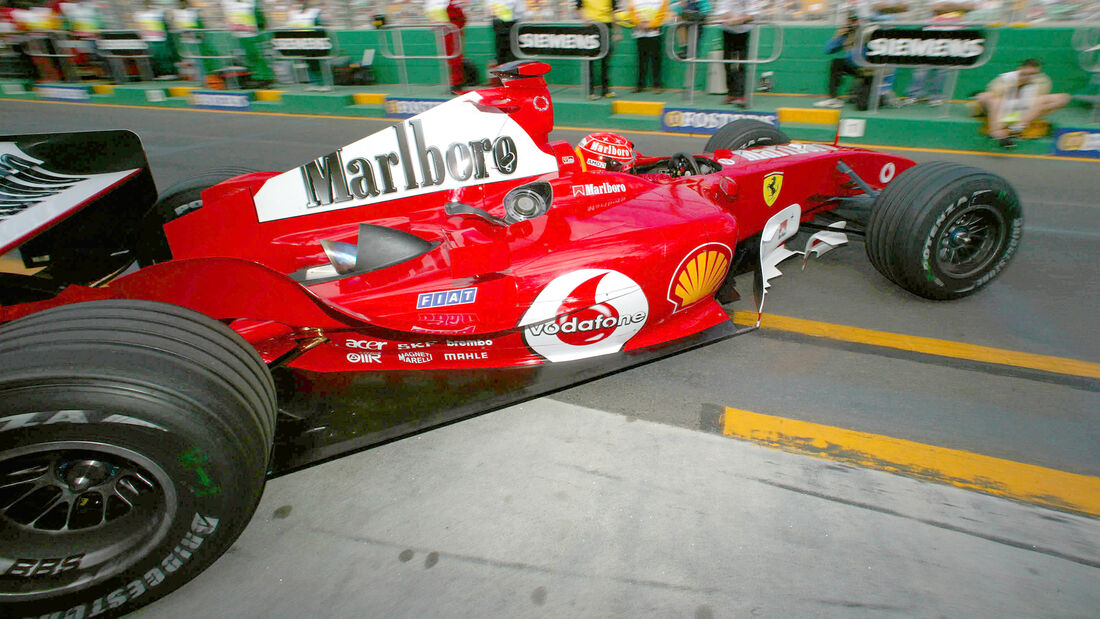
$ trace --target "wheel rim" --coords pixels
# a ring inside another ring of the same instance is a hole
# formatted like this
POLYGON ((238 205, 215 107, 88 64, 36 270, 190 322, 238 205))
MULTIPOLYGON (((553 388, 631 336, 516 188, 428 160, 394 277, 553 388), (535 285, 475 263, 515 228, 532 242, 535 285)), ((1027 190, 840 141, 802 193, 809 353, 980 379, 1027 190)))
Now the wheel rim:
POLYGON ((165 470, 145 456, 119 446, 93 442, 71 441, 34 444, 0 454, 0 538, 5 548, 0 554, 2 564, 11 564, 0 576, 0 601, 17 602, 52 597, 93 586, 124 571, 146 556, 165 536, 176 512, 176 490, 165 470))
POLYGON ((993 263, 1006 238, 1007 230, 1004 217, 994 206, 975 204, 961 210, 941 227, 934 244, 936 251, 936 263, 938 270, 949 277, 961 279, 972 277, 979 274, 993 263))

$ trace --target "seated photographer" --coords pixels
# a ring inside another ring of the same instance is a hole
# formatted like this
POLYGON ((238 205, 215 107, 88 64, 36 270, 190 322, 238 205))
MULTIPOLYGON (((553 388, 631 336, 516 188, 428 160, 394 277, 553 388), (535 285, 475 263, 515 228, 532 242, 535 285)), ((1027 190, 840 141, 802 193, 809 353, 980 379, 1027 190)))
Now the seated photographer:
POLYGON ((1037 58, 1029 58, 1022 61, 1016 70, 1004 73, 991 81, 986 91, 977 95, 978 114, 987 116, 989 136, 998 142, 1002 148, 1013 148, 1019 135, 1035 120, 1068 104, 1071 96, 1063 93, 1051 94, 1051 80, 1040 71, 1041 63, 1037 58))

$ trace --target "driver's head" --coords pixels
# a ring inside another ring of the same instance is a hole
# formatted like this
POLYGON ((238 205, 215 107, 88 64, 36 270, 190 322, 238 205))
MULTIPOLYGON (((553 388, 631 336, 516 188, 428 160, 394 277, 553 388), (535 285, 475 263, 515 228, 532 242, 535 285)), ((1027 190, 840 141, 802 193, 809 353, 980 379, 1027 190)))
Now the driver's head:
POLYGON ((1041 62, 1036 58, 1029 58, 1022 61, 1018 69, 1019 81, 1021 85, 1029 83, 1041 70, 1041 62))
POLYGON ((631 141, 620 135, 608 132, 600 132, 587 135, 581 140, 576 149, 585 169, 613 171, 621 170, 633 164, 635 157, 634 145, 631 141))

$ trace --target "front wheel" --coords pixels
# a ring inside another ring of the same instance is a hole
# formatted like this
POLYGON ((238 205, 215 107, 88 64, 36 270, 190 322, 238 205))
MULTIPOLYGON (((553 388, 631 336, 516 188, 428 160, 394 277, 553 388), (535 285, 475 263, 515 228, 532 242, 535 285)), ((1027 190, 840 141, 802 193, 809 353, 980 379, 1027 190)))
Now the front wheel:
POLYGON ((7 324, 0 331, 0 606, 5 616, 94 616, 127 613, 173 590, 198 574, 228 548, 247 524, 262 492, 273 438, 276 398, 271 376, 257 353, 228 327, 205 316, 170 305, 140 301, 98 301, 54 308, 7 324))
POLYGON ((720 149, 738 150, 755 146, 788 144, 791 140, 785 133, 773 125, 758 120, 742 118, 733 121, 718 129, 707 142, 704 149, 705 152, 712 153, 720 149))
POLYGON ((870 261, 880 273, 910 292, 931 299, 953 299, 968 295, 985 286, 1001 273, 1013 257, 1019 245, 1023 223, 1021 206, 1016 192, 1005 179, 979 169, 948 162, 919 163, 903 172, 876 197, 867 227, 866 250, 870 261))

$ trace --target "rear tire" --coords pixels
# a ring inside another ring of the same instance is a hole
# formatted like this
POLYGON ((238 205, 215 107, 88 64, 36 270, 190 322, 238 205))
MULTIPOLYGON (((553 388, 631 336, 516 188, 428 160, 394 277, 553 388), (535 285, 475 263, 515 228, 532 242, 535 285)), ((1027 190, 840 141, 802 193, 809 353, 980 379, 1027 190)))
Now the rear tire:
POLYGON ((161 193, 153 209, 158 215, 164 224, 193 210, 201 208, 201 193, 210 187, 235 177, 256 172, 254 169, 236 166, 231 166, 223 168, 212 169, 181 181, 171 186, 161 193))
POLYGON ((979 169, 948 162, 919 163, 903 172, 878 195, 873 205, 866 232, 866 251, 871 262, 879 272, 906 290, 929 299, 953 299, 968 295, 985 286, 1003 271, 1015 254, 1021 238, 1023 220, 1018 195, 1005 179, 979 169))
POLYGON ((130 300, 89 302, 50 309, 13 322, 0 329, 0 571, 0 605, 8 616, 55 614, 70 616, 114 615, 131 611, 169 593, 203 571, 229 547, 248 523, 262 493, 273 440, 276 406, 272 376, 254 349, 225 325, 200 314, 171 305, 130 300))
POLYGON ((761 121, 750 119, 739 119, 731 122, 718 129, 714 135, 707 141, 704 151, 710 153, 715 152, 719 149, 738 150, 754 146, 786 144, 790 142, 790 138, 778 128, 772 125, 761 121))

